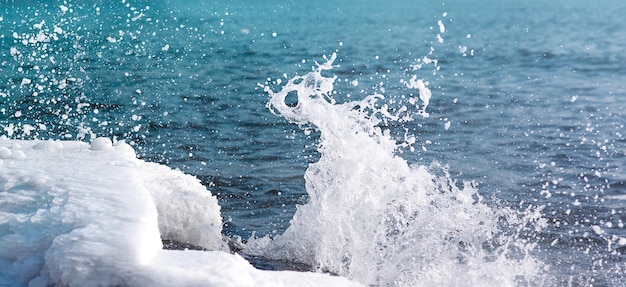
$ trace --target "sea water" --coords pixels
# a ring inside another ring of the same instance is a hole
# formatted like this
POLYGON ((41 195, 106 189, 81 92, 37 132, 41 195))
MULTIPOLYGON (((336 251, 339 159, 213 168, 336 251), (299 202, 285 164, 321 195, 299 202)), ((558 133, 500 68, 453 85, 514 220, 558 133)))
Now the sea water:
POLYGON ((589 6, 587 2, 499 1, 397 1, 348 3, 295 1, 211 2, 178 1, 162 2, 121 0, 112 2, 10 1, 0 2, 0 122, 3 136, 15 139, 92 139, 102 135, 132 144, 140 157, 194 174, 220 199, 225 235, 236 239, 250 256, 295 263, 375 285, 482 283, 521 285, 568 285, 621 286, 626 268, 626 184, 624 87, 626 26, 623 1, 608 1, 589 6))

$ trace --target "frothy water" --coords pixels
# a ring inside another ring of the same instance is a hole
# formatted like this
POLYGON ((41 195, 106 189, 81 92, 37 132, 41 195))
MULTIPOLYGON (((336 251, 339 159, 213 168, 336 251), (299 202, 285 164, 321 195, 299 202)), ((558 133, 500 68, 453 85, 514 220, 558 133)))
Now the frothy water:
MULTIPOLYGON (((268 107, 276 114, 296 124, 314 129, 321 134, 318 150, 321 155, 319 161, 308 166, 305 177, 309 202, 299 206, 285 233, 275 237, 250 238, 245 250, 248 254, 306 264, 317 270, 345 276, 367 285, 388 286, 511 286, 522 284, 537 284, 541 277, 542 264, 531 255, 535 244, 519 238, 519 232, 529 226, 539 229, 543 222, 537 212, 518 213, 501 206, 489 206, 470 182, 456 183, 444 166, 434 162, 428 166, 409 163, 397 154, 399 149, 415 141, 411 135, 400 141, 393 138, 388 129, 380 126, 381 122, 404 122, 412 119, 408 108, 401 108, 397 114, 390 114, 387 105, 376 104, 381 95, 371 95, 360 101, 337 103, 333 98, 333 83, 336 78, 322 75, 331 68, 337 55, 333 55, 326 63, 318 64, 315 70, 305 75, 291 78, 278 93, 266 88, 270 96, 268 107)), ((423 82, 412 77, 410 86, 419 89, 423 107, 418 111, 424 114, 430 92, 423 82)))

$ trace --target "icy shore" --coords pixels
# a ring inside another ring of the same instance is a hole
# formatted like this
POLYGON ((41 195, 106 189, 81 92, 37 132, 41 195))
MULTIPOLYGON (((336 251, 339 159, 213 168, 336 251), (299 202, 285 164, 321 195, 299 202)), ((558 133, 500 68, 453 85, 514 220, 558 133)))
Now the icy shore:
POLYGON ((278 286, 361 286, 344 278, 315 273, 286 271, 264 271, 256 269, 239 255, 229 253, 221 235, 222 220, 217 199, 193 177, 167 167, 137 159, 133 148, 122 142, 113 144, 108 138, 97 138, 91 144, 71 141, 34 141, 0 140, 0 285, 23 286, 278 286), (162 250, 162 238, 202 247, 212 251, 162 250))

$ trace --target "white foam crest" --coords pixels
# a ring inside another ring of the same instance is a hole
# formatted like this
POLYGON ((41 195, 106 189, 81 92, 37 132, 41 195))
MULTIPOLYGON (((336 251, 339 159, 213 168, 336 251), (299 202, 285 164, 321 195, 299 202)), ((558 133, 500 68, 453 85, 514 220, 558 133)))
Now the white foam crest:
MULTIPOLYGON (((502 222, 521 227, 529 220, 536 220, 537 217, 520 218, 516 213, 505 208, 493 209, 482 201, 482 197, 471 184, 465 184, 460 189, 441 165, 435 163, 430 166, 412 165, 396 154, 400 145, 392 137, 389 131, 380 127, 379 122, 399 119, 388 115, 386 106, 377 107, 376 103, 383 95, 368 96, 364 100, 337 104, 332 97, 334 77, 324 77, 321 72, 332 68, 333 55, 330 60, 306 75, 294 77, 277 93, 265 88, 270 96, 268 106, 272 112, 300 125, 311 124, 320 132, 320 160, 310 165, 305 174, 309 203, 299 206, 285 233, 272 239, 268 237, 249 239, 245 253, 307 264, 318 270, 341 275, 368 285, 387 286, 512 286, 524 280, 532 280, 540 265, 528 254, 533 246, 523 243, 500 229, 502 222), (286 103, 287 96, 294 93, 297 97, 298 103, 292 107, 286 103)), ((406 85, 420 85, 415 77, 406 85)))

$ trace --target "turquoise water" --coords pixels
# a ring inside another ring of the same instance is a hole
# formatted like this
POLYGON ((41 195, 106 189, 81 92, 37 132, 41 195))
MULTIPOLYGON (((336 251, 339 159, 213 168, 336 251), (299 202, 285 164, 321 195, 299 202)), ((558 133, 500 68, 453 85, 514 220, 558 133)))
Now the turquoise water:
POLYGON ((302 128, 272 114, 266 107, 268 96, 259 83, 277 90, 293 76, 305 74, 336 51, 338 67, 324 73, 337 76, 333 96, 337 102, 362 99, 371 93, 381 93, 392 111, 406 104, 413 91, 400 82, 415 76, 428 82, 432 94, 427 117, 417 116, 411 123, 381 122, 398 140, 406 133, 416 135, 415 149, 402 148, 397 152, 410 164, 429 165, 435 161, 447 166, 451 177, 459 183, 471 180, 489 204, 539 212, 546 222, 544 227, 512 228, 504 232, 537 244, 533 255, 545 263, 555 285, 622 286, 626 267, 626 197, 625 82, 626 5, 621 1, 597 1, 593 6, 584 1, 451 1, 422 3, 396 0, 383 2, 227 1, 197 3, 193 1, 128 1, 111 2, 85 1, 79 4, 59 1, 7 1, 0 3, 0 123, 3 135, 12 138, 43 138, 88 140, 96 136, 107 136, 131 143, 142 158, 166 164, 198 177, 219 198, 227 236, 279 235, 288 227, 297 205, 308 202, 303 175, 309 164, 318 161, 319 132, 307 124, 302 128), (438 62, 425 65, 425 56, 438 62))

